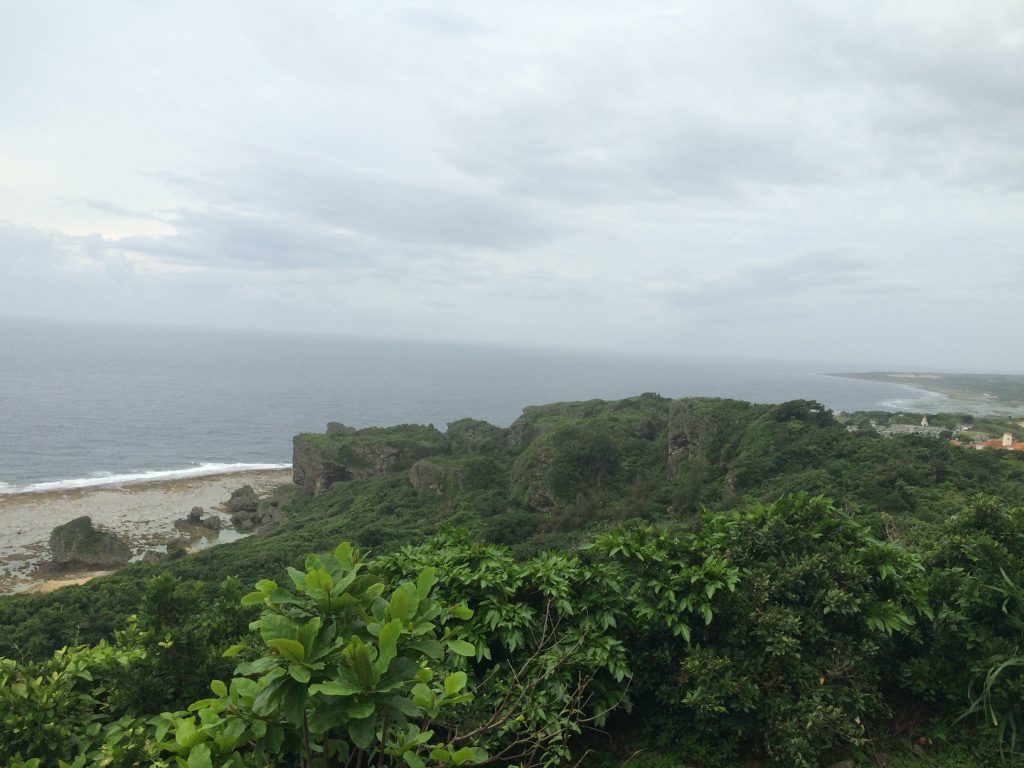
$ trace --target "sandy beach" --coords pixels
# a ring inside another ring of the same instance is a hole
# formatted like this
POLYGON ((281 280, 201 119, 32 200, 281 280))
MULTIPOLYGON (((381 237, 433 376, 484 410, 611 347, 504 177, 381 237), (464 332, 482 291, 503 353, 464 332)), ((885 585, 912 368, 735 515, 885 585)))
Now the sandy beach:
POLYGON ((41 591, 84 581, 101 572, 62 573, 59 577, 39 572, 39 566, 49 560, 49 538, 52 528, 84 515, 90 516, 96 526, 113 531, 131 546, 137 558, 150 549, 158 549, 181 534, 174 526, 175 521, 184 518, 195 505, 224 518, 225 529, 195 543, 197 547, 238 539, 222 507, 232 491, 248 483, 259 493, 291 481, 291 469, 275 469, 236 472, 183 479, 163 480, 144 483, 55 491, 0 495, 0 593, 20 591, 41 591))

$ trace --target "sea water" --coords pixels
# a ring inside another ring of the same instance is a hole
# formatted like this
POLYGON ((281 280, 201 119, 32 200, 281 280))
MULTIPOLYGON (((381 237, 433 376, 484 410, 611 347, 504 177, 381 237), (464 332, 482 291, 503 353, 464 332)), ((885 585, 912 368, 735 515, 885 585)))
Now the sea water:
POLYGON ((616 399, 653 391, 665 396, 718 396, 758 402, 815 399, 836 410, 940 410, 943 397, 907 387, 826 376, 827 371, 866 370, 852 363, 698 359, 681 354, 659 356, 523 349, 408 341, 384 341, 328 335, 82 325, 0 320, 0 493, 83 487, 289 465, 292 435, 305 431, 323 431, 328 420, 359 427, 414 423, 444 425, 467 416, 507 427, 527 405, 596 398, 616 399))

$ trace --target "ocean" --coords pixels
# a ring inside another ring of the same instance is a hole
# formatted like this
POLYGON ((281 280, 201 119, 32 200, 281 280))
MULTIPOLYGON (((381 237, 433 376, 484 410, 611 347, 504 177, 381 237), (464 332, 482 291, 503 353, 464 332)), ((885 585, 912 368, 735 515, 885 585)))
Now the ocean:
POLYGON ((323 430, 329 420, 359 427, 428 422, 440 428, 459 418, 474 417, 507 427, 527 405, 596 398, 615 399, 652 391, 667 396, 716 396, 763 402, 813 398, 836 410, 940 410, 944 397, 908 387, 831 377, 823 373, 864 369, 848 363, 702 359, 506 348, 409 341, 385 341, 323 335, 82 325, 0 320, 0 493, 66 489, 289 466, 294 433, 323 430))

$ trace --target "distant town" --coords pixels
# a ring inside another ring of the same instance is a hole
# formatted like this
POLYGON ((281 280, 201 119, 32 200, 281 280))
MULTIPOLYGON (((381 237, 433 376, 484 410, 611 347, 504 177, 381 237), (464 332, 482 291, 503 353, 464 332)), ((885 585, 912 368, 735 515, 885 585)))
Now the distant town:
POLYGON ((1024 420, 1014 421, 975 417, 963 414, 938 414, 931 417, 923 414, 917 422, 918 415, 899 413, 843 414, 835 414, 846 423, 846 429, 850 432, 874 431, 885 437, 912 435, 948 440, 953 445, 980 450, 990 449, 995 450, 1024 451, 1024 420))

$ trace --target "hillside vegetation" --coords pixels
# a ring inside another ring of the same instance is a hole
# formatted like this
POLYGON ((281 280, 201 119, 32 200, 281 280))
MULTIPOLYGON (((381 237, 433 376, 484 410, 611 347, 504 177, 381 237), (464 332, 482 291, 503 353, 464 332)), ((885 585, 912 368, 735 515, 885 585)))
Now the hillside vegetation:
POLYGON ((860 765, 986 765, 1016 756, 1024 676, 1024 455, 961 449, 934 438, 850 432, 819 404, 805 400, 769 406, 714 399, 672 400, 649 394, 621 401, 564 403, 528 408, 508 430, 466 418, 442 431, 420 425, 356 431, 336 424, 327 434, 296 437, 296 487, 277 492, 286 512, 271 531, 178 559, 136 564, 112 576, 50 594, 0 599, 0 757, 15 765, 406 765, 569 765, 617 766, 824 765, 847 758, 860 765))

